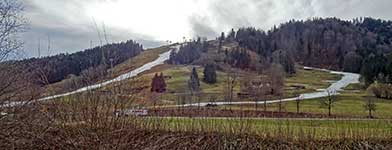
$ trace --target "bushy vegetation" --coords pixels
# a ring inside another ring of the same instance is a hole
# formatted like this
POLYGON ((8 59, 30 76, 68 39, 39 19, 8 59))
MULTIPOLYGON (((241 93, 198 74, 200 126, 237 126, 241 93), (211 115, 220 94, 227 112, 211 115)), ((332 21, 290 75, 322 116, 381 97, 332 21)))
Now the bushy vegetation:
POLYGON ((368 91, 372 94, 378 98, 391 99, 392 99, 392 86, 391 84, 387 84, 379 83, 375 82, 377 83, 374 83, 368 87, 368 91))

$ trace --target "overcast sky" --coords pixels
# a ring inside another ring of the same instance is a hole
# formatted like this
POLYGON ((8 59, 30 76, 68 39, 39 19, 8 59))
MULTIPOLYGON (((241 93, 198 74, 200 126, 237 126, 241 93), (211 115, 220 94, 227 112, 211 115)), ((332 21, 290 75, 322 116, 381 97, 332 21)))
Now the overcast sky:
POLYGON ((25 5, 25 15, 30 21, 30 29, 22 36, 25 43, 24 49, 27 57, 38 56, 38 42, 41 46, 41 55, 76 52, 99 44, 95 21, 102 34, 104 25, 109 42, 118 42, 133 39, 141 43, 146 47, 158 46, 167 40, 180 41, 185 37, 190 38, 197 36, 213 38, 223 31, 227 31, 233 28, 252 26, 266 30, 274 26, 292 19, 305 19, 313 17, 336 17, 344 19, 351 19, 356 17, 367 16, 392 20, 392 0, 386 0, 19 0, 25 5), (50 38, 50 51, 47 51, 49 36, 50 38))

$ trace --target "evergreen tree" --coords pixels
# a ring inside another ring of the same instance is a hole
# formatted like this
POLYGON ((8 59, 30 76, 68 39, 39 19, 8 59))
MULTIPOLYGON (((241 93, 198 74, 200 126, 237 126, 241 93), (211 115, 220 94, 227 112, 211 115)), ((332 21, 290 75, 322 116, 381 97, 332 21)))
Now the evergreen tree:
POLYGON ((217 82, 217 81, 216 77, 217 79, 216 69, 214 64, 207 64, 204 69, 204 73, 203 71, 204 75, 203 80, 204 82, 209 84, 213 84, 217 82))
POLYGON ((221 37, 219 39, 218 52, 219 53, 221 53, 224 40, 225 40, 225 36, 224 32, 222 32, 221 37))
POLYGON ((167 86, 165 82, 163 73, 159 73, 161 74, 159 75, 156 73, 153 78, 151 84, 151 92, 153 92, 162 93, 166 91, 166 86, 167 86))
POLYGON ((230 31, 228 36, 227 37, 228 40, 235 40, 236 36, 236 31, 235 33, 234 29, 230 29, 232 30, 230 31))
POLYGON ((385 65, 387 61, 385 57, 381 55, 376 55, 372 54, 365 58, 365 59, 363 62, 361 73, 361 77, 364 81, 366 85, 369 85, 373 83, 381 73, 385 75, 386 70, 384 69, 386 68, 385 65))
POLYGON ((345 55, 344 60, 343 66, 343 70, 349 72, 360 72, 361 67, 362 63, 362 57, 356 53, 354 52, 349 52, 349 53, 345 55))
POLYGON ((224 41, 225 39, 225 33, 223 31, 221 34, 220 40, 219 38, 220 41, 224 41))
POLYGON ((161 73, 158 79, 160 80, 158 80, 159 82, 159 93, 162 93, 166 91, 166 86, 168 85, 166 85, 163 73, 161 71, 161 73))
POLYGON ((192 70, 190 78, 188 81, 189 90, 192 92, 190 93, 197 92, 200 90, 200 83, 197 72, 195 66, 192 70))
POLYGON ((158 74, 156 73, 152 79, 151 86, 151 90, 149 91, 154 92, 156 92, 158 87, 158 80, 157 80, 158 78, 158 74))

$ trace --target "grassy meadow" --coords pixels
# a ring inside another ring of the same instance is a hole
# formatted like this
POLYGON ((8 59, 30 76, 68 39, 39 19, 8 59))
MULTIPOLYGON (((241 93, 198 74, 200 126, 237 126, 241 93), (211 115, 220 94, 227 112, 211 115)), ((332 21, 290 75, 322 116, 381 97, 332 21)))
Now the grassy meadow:
POLYGON ((261 136, 266 137, 277 137, 293 139, 303 139, 307 138, 323 140, 330 139, 339 139, 348 138, 352 139, 359 138, 377 138, 386 139, 392 137, 392 121, 384 120, 327 120, 287 119, 266 119, 234 118, 148 118, 141 121, 144 127, 151 128, 157 128, 164 130, 175 132, 181 131, 182 132, 209 132, 216 133, 239 134, 244 134, 261 136))
MULTIPOLYGON (((368 116, 368 111, 366 111, 364 107, 366 100, 367 96, 366 91, 362 89, 360 85, 352 84, 347 87, 340 95, 336 96, 336 101, 333 105, 332 110, 332 114, 334 115, 348 117, 363 118, 368 116)), ((306 100, 301 101, 300 106, 300 112, 309 113, 324 114, 328 114, 328 108, 321 106, 321 101, 327 98, 319 98, 306 100)), ((391 111, 392 105, 392 101, 384 99, 372 98, 376 105, 376 109, 373 113, 373 117, 381 119, 392 119, 392 115, 391 111)), ((288 112, 297 112, 297 105, 295 101, 289 102, 283 102, 282 105, 283 111, 288 112)), ((233 109, 251 110, 255 110, 255 105, 241 105, 243 106, 235 105, 232 106, 221 106, 222 110, 224 108, 230 107, 233 109)), ((274 104, 267 104, 267 111, 279 111, 279 103, 274 104)), ((259 109, 262 109, 263 104, 259 104, 259 109)))

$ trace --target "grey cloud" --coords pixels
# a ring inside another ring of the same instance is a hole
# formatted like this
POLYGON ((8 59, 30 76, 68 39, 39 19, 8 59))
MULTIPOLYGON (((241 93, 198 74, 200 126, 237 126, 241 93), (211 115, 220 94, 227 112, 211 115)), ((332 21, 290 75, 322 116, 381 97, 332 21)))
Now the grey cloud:
MULTIPOLYGON (((223 31, 228 31, 233 28, 252 26, 266 30, 270 29, 274 25, 278 25, 292 19, 307 19, 313 17, 336 17, 346 19, 350 19, 363 16, 367 16, 384 19, 391 20, 392 18, 391 0, 213 0, 209 1, 195 0, 189 0, 190 5, 201 2, 204 12, 198 12, 191 16, 189 16, 188 23, 191 33, 195 36, 203 36, 213 38, 223 31)), ((90 40, 94 43, 98 43, 98 38, 92 20, 89 16, 82 15, 82 11, 88 6, 98 2, 111 1, 117 0, 21 0, 25 3, 26 9, 26 15, 31 21, 31 30, 25 34, 24 39, 26 42, 25 49, 29 55, 36 55, 37 43, 38 38, 45 39, 49 33, 52 39, 53 53, 68 52, 72 52, 84 49, 90 47, 90 40)), ((136 31, 132 31, 111 27, 107 27, 110 37, 109 39, 114 42, 132 39, 137 39, 147 47, 158 45, 162 43, 154 41, 154 37, 146 36, 136 31)))
MULTIPOLYGON (((214 0, 208 4, 209 12, 203 17, 208 18, 205 20, 214 20, 206 23, 214 24, 214 32, 228 31, 231 27, 235 28, 251 26, 267 30, 276 25, 286 22, 292 19, 301 20, 308 19, 314 17, 336 17, 350 20, 357 17, 367 16, 390 20, 392 19, 392 9, 389 8, 392 6, 392 1, 388 0, 311 0, 240 0, 242 1, 234 0, 214 0)), ((207 25, 198 25, 201 26, 209 26, 207 25)))
POLYGON ((190 18, 190 23, 192 30, 194 36, 205 37, 209 38, 213 38, 217 36, 218 35, 210 25, 209 20, 206 19, 208 18, 204 18, 199 16, 194 16, 190 18))
MULTIPOLYGON (((25 15, 30 21, 29 30, 22 36, 25 44, 23 50, 26 57, 38 56, 38 42, 41 38, 41 55, 64 53, 71 53, 91 47, 91 42, 94 47, 100 44, 93 18, 83 15, 82 11, 85 9, 85 6, 96 2, 106 1, 104 0, 58 0, 54 1, 40 0, 29 0, 24 2, 25 10, 25 15), (51 46, 50 53, 47 51, 48 39, 48 35, 50 38, 50 44, 51 46)), ((138 33, 133 33, 132 31, 105 26, 109 43, 123 41, 131 39, 135 40, 143 44, 147 48, 162 45, 162 42, 153 40, 155 38, 138 33)), ((97 22, 97 23, 102 33, 102 22, 97 22)))

